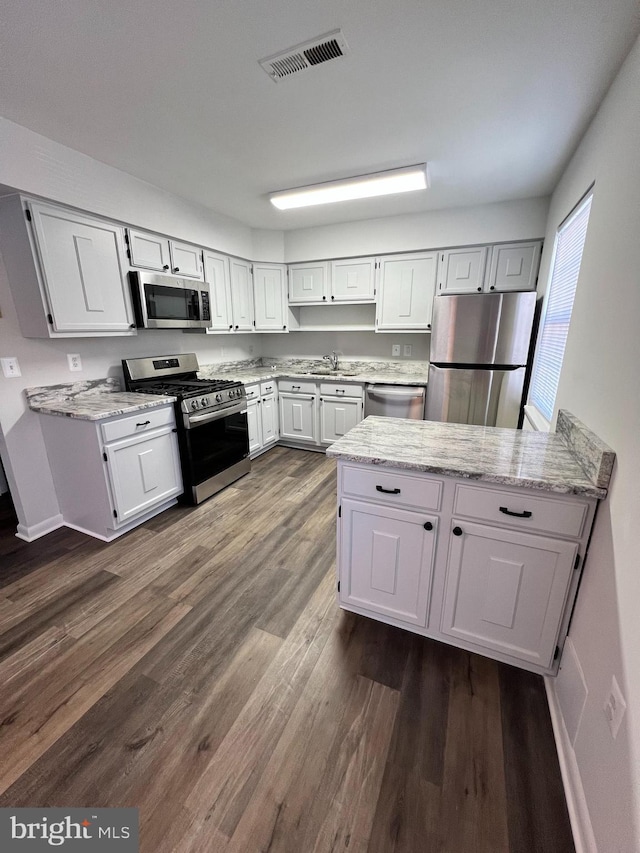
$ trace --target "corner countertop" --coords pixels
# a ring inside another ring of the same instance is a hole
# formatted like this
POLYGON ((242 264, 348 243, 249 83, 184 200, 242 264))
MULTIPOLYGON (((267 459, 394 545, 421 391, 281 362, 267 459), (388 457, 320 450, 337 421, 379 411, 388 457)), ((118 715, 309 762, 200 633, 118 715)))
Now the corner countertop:
POLYGON ((118 379, 105 379, 48 386, 32 387, 24 390, 30 409, 39 413, 93 421, 105 419, 113 416, 129 414, 175 402, 175 397, 125 392, 121 391, 118 379))
POLYGON ((510 429, 369 416, 326 450, 327 456, 360 463, 424 472, 552 492, 605 498, 615 454, 593 434, 588 434, 594 439, 587 450, 583 434, 590 432, 573 415, 560 411, 557 433, 530 432, 510 429), (581 440, 579 449, 571 436, 575 430, 580 430, 581 440), (588 459, 580 457, 582 452, 591 454, 588 459))

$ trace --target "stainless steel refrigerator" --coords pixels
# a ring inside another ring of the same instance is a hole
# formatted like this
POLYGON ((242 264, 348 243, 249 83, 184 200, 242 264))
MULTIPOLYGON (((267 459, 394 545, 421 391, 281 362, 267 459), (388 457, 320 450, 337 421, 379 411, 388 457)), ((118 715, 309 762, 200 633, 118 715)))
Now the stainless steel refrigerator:
POLYGON ((537 295, 533 292, 502 293, 437 296, 434 301, 426 411, 426 420, 517 428, 523 403, 523 394, 537 295))

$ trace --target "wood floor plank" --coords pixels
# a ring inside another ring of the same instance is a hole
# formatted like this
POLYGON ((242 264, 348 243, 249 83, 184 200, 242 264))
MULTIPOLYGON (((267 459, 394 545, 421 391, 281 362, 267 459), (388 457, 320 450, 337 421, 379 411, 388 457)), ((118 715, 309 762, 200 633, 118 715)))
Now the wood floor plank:
POLYGON ((190 610, 189 605, 168 603, 164 609, 156 607, 153 612, 138 622, 122 635, 121 639, 105 652, 96 656, 91 665, 89 673, 86 668, 68 688, 50 689, 50 700, 45 704, 41 695, 37 708, 31 705, 31 712, 13 717, 12 724, 0 726, 0 748, 6 751, 0 772, 0 792, 4 791, 104 695, 141 658, 157 643, 159 638, 170 631, 190 610), (7 737, 2 737, 4 732, 8 732, 7 737))
POLYGON ((573 845, 569 846, 570 825, 557 755, 554 746, 551 722, 541 677, 531 675, 515 668, 504 665, 499 667, 500 693, 502 716, 505 779, 508 793, 507 808, 510 853, 526 850, 532 853, 573 853, 573 845))
POLYGON ((495 853, 509 850, 506 811, 506 789, 504 776, 500 702, 497 670, 494 662, 470 653, 458 654, 452 669, 442 789, 442 817, 448 829, 443 849, 447 853, 458 853, 462 850, 472 850, 476 853, 495 853))
POLYGON ((306 683, 329 636, 333 622, 325 617, 333 602, 333 578, 328 574, 317 589, 307 607, 285 641, 251 697, 215 754, 205 772, 184 803, 196 818, 206 815, 213 825, 228 836, 232 834, 302 690, 306 683))

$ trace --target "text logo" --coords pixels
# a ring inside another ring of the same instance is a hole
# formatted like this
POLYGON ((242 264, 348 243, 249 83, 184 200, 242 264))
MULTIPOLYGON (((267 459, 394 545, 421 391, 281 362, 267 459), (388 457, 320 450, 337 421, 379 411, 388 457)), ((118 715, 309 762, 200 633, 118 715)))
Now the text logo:
POLYGON ((4 853, 39 853, 56 849, 78 853, 130 853, 139 853, 139 829, 138 810, 134 808, 107 808, 101 809, 27 808, 13 809, 0 807, 0 850, 4 853))

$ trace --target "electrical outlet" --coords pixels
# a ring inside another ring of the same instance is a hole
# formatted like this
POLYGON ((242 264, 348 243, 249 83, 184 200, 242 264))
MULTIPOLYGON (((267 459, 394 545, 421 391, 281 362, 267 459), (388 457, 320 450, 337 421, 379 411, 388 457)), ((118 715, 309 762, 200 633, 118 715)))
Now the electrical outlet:
POLYGON ((410 345, 404 345, 403 351, 404 357, 410 357, 412 353, 412 346, 410 345))
POLYGON ((82 371, 82 363, 80 354, 74 353, 76 354, 67 354, 68 367, 70 371, 82 371))
POLYGON ((8 378, 13 378, 22 376, 17 357, 7 357, 0 359, 4 376, 8 378))
POLYGON ((396 345, 392 345, 392 356, 400 356, 401 346, 398 344, 394 344, 396 345))
POLYGON ((615 676, 612 676, 611 688, 604 704, 604 713, 606 718, 613 738, 616 738, 622 719, 626 710, 626 703, 615 676))

